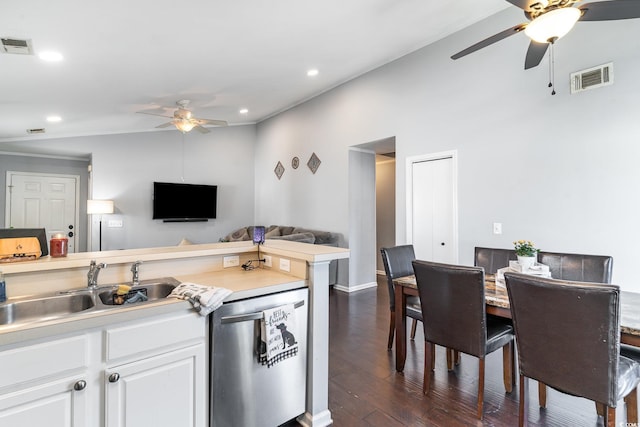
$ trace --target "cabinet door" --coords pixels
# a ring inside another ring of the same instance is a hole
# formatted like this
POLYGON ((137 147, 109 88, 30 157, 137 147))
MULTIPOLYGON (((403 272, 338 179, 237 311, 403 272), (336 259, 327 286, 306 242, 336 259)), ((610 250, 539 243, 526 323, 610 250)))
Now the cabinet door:
POLYGON ((204 344, 200 344, 126 364, 109 368, 105 371, 106 403, 105 414, 107 427, 143 427, 148 426, 161 427, 171 427, 181 426, 205 427, 208 415, 206 404, 206 377, 204 344))
POLYGON ((85 379, 79 376, 75 376, 41 384, 24 390, 0 395, 0 426, 23 427, 43 426, 52 427, 77 427, 87 425, 86 415, 87 397, 86 384, 85 379))

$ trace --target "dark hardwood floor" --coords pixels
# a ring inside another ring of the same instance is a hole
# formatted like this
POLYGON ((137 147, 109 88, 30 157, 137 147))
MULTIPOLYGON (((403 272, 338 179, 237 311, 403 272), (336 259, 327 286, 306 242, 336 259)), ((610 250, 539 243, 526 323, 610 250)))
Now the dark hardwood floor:
MULTIPOLYGON (((378 426, 383 427, 406 426, 516 426, 518 421, 518 387, 510 394, 505 393, 502 381, 502 351, 489 355, 486 362, 484 420, 479 422, 475 417, 478 363, 476 358, 463 355, 461 364, 448 373, 443 348, 437 347, 435 377, 428 397, 422 394, 424 344, 421 323, 414 343, 409 340, 406 366, 403 374, 395 371, 394 352, 386 349, 389 320, 388 294, 384 277, 378 276, 378 288, 348 294, 330 289, 330 326, 329 405, 335 426, 378 426)), ((594 403, 585 399, 570 396, 548 389, 547 409, 538 409, 537 383, 530 380, 530 426, 603 426, 603 419, 597 417, 594 403)), ((624 403, 619 402, 616 426, 625 427, 624 403)))

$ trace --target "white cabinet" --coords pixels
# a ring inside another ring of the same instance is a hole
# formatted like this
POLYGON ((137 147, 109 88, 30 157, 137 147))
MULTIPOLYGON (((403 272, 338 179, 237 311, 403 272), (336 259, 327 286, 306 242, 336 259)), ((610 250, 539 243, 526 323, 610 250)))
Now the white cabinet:
POLYGON ((14 348, 0 352, 0 426, 27 427, 42 425, 55 427, 87 425, 87 402, 91 394, 87 387, 89 368, 88 335, 80 334, 75 336, 52 340, 14 348))
POLYGON ((86 414, 87 398, 86 381, 74 376, 46 382, 20 391, 0 395, 0 426, 23 427, 43 426, 52 427, 67 427, 87 425, 86 414))
POLYGON ((133 427, 137 426, 172 427, 178 426, 191 427, 206 426, 208 414, 206 399, 206 389, 207 375, 204 338, 205 334, 205 324, 202 317, 191 314, 158 319, 133 325, 106 330, 106 350, 108 366, 104 374, 106 405, 105 409, 106 427, 133 427))
POLYGON ((207 400, 206 331, 206 318, 191 312, 180 312, 127 321, 72 334, 0 348, 0 426, 23 427, 41 426, 54 427, 161 427, 206 427, 208 418, 207 400))
POLYGON ((199 383, 203 377, 204 343, 165 354, 110 368, 105 372, 106 390, 106 427, 144 426, 165 427, 186 426, 205 426, 207 412, 206 407, 199 403, 203 398, 204 389, 199 383))

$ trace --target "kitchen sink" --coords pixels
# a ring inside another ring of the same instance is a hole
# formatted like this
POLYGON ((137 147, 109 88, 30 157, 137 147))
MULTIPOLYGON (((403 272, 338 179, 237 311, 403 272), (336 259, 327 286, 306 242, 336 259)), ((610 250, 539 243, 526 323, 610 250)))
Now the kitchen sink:
MULTIPOLYGON (((166 298, 180 282, 173 278, 165 278, 141 281, 139 285, 133 286, 126 297, 124 299, 126 300, 134 296, 138 292, 142 292, 147 298, 146 302, 166 298)), ((117 285, 109 290, 100 292, 98 295, 101 303, 110 306, 114 305, 114 295, 116 295, 117 285)), ((130 283, 125 283, 126 285, 130 285, 130 283)))
POLYGON ((0 304, 0 325, 47 320, 85 311, 95 307, 93 295, 84 293, 86 294, 60 295, 55 295, 36 298, 31 298, 0 304))
MULTIPOLYGON (((73 289, 29 297, 23 297, 0 303, 0 327, 15 327, 22 324, 52 320, 72 316, 88 315, 106 310, 110 311, 117 310, 122 306, 113 303, 113 296, 116 292, 119 284, 104 285, 96 289, 83 288, 73 289)), ((166 277, 157 279, 144 280, 132 288, 129 295, 133 296, 138 291, 143 292, 148 298, 144 301, 124 305, 130 307, 142 304, 146 304, 166 298, 180 282, 172 277, 166 277)), ((130 286, 131 282, 125 284, 130 286)))

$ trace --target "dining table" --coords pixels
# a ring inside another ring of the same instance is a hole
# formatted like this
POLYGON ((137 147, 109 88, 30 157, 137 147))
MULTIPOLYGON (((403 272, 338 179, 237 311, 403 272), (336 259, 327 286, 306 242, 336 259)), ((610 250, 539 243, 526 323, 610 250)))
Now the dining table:
MULTIPOLYGON (((395 290, 395 323, 396 329, 395 333, 396 349, 396 371, 402 372, 405 364, 407 345, 407 333, 406 304, 408 296, 418 296, 418 292, 415 275, 398 278, 393 281, 395 290)), ((640 293, 621 290, 620 295, 620 339, 621 343, 640 347, 640 293)), ((511 318, 511 314, 506 287, 496 284, 495 275, 491 274, 485 274, 485 295, 486 313, 505 318, 511 318)))

